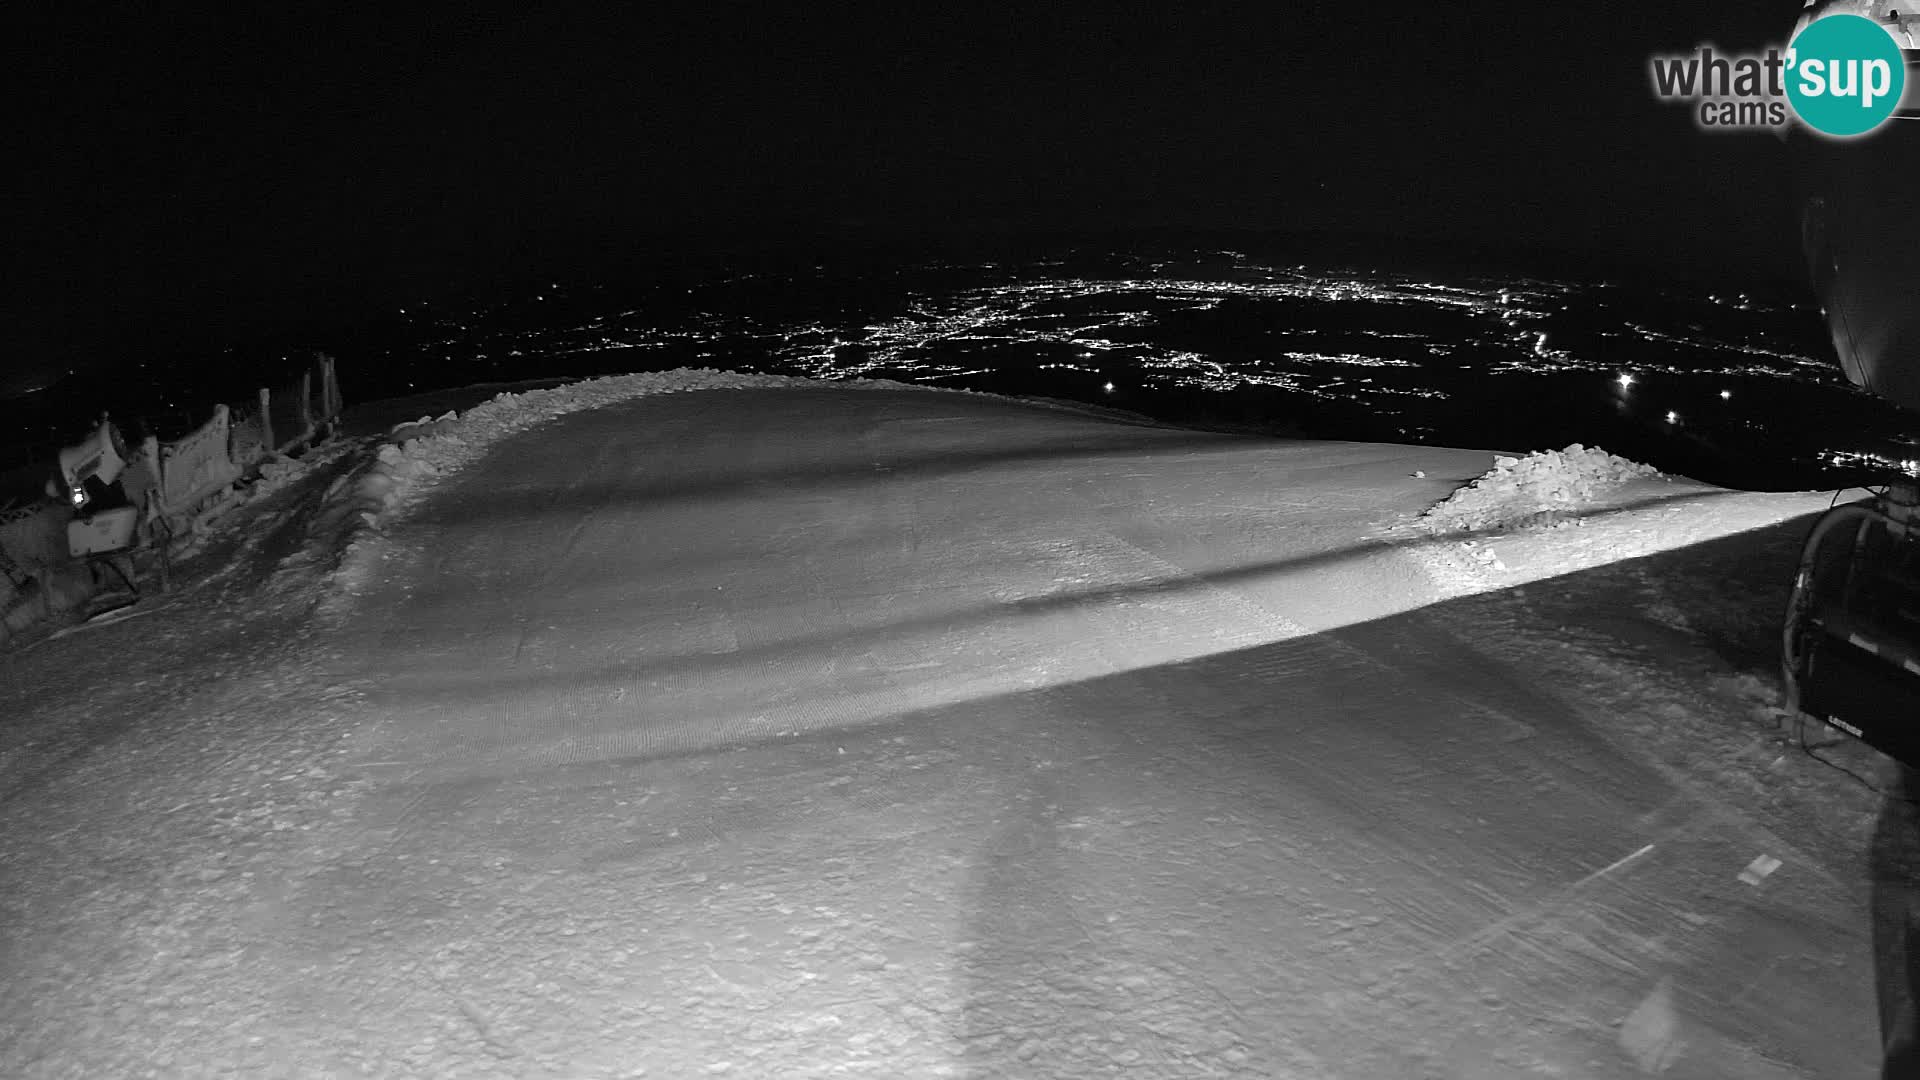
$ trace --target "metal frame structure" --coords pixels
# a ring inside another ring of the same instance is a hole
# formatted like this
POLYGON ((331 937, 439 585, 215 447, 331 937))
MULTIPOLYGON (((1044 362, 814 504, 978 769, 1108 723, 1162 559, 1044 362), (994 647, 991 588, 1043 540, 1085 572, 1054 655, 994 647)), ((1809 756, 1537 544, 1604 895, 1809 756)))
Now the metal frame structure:
POLYGON ((1913 706, 1920 701, 1920 480, 1904 477, 1870 500, 1837 507, 1818 519, 1803 549, 1785 619, 1782 640, 1784 704, 1790 714, 1802 713, 1826 722, 1909 764, 1920 765, 1920 719, 1913 706))

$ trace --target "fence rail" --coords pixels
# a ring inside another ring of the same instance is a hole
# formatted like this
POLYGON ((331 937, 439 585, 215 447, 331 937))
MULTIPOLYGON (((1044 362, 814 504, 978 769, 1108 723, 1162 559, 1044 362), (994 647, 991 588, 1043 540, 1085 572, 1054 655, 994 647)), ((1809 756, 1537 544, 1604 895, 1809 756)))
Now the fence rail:
POLYGON ((231 453, 230 409, 224 405, 215 406, 214 416, 199 428, 181 439, 159 446, 161 514, 168 516, 191 514, 201 502, 229 487, 243 475, 246 458, 236 460, 231 453))
MULTIPOLYGON (((269 459, 299 451, 330 436, 337 429, 343 404, 334 358, 318 353, 308 369, 279 390, 260 389, 254 400, 242 406, 216 405, 209 420, 179 439, 161 442, 151 438, 127 450, 122 486, 132 502, 143 510, 142 545, 184 543, 214 508, 235 497, 236 485, 269 459)), ((74 520, 72 507, 49 491, 47 499, 0 513, 0 642, 34 619, 59 609, 48 597, 90 593, 72 584, 79 561, 69 550, 68 527, 74 520)), ((51 477, 55 470, 50 461, 45 472, 51 477)))

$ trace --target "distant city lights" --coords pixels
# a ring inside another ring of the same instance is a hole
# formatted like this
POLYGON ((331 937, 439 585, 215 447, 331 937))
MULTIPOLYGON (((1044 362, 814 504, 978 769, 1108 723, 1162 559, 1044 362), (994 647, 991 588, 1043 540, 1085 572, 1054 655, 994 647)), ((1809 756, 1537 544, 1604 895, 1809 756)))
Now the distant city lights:
POLYGON ((1828 449, 1819 454, 1820 459, 1831 465, 1845 467, 1866 467, 1875 469, 1896 471, 1909 476, 1920 478, 1920 460, 1895 458, 1871 450, 1847 451, 1828 449))
MULTIPOLYGON (((1248 275, 1249 259, 1223 254, 1241 268, 1232 281, 1187 275, 1180 261, 1129 262, 1132 273, 997 280, 955 290, 911 291, 890 309, 862 310, 850 321, 831 314, 793 319, 737 318, 703 307, 666 320, 651 307, 587 312, 574 325, 489 326, 494 311, 443 311, 416 299, 400 308, 406 323, 431 328, 428 355, 474 361, 487 370, 514 368, 522 358, 591 356, 643 350, 705 366, 744 362, 776 372, 831 379, 872 378, 955 384, 1017 371, 1078 395, 1119 396, 1106 370, 1128 371, 1130 399, 1167 392, 1278 392, 1305 399, 1363 405, 1390 416, 1473 391, 1454 374, 1469 368, 1488 377, 1585 375, 1614 381, 1607 409, 1679 430, 1681 415, 1658 407, 1699 399, 1667 391, 1700 378, 1839 381, 1830 359, 1787 332, 1729 317, 1731 312, 1788 310, 1750 294, 1697 294, 1685 299, 1717 309, 1719 322, 1696 312, 1639 321, 1586 301, 1595 286, 1545 279, 1424 280, 1403 274, 1276 265, 1248 275), (1643 392, 1637 385, 1642 372, 1657 379, 1643 392)), ((575 302, 575 287, 551 281, 534 299, 575 302)), ((993 267, 935 263, 927 270, 989 270, 993 267)), ((1712 388, 1724 404, 1732 389, 1712 388)), ((1766 403, 1743 398, 1743 410, 1766 403)))

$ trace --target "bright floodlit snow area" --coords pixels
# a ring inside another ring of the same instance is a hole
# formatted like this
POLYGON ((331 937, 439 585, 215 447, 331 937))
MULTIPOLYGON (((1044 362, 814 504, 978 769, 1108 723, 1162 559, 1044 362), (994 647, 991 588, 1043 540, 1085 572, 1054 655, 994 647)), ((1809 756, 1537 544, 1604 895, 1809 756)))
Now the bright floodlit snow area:
MULTIPOLYGON (((234 510, 172 590, 113 620, 69 626, 0 655, 0 1071, 12 1076, 871 1077, 1834 1077, 1871 1075, 1877 1064, 1870 869, 1881 796, 1797 748, 1773 706, 1778 624, 1800 540, 1833 494, 1743 495, 1667 478, 1589 448, 1500 460, 1488 452, 1199 434, 1090 410, 899 387, 680 372, 511 394, 398 435, 335 443, 234 510)), ((1879 784, 1891 766, 1845 741, 1823 753, 1879 784)))

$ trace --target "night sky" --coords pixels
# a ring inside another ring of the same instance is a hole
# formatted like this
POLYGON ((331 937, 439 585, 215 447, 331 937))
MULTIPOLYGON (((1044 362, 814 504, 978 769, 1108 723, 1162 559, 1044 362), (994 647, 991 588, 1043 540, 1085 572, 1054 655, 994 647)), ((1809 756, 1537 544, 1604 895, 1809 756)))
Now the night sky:
POLYGON ((450 288, 521 276, 588 273, 604 259, 706 243, 788 245, 845 231, 1099 229, 1151 226, 1353 230, 1454 242, 1534 245, 1791 277, 1798 261, 1780 145, 1767 137, 1700 134, 1685 111, 1653 100, 1645 71, 1650 52, 1783 41, 1800 9, 1796 1, 1702 5, 1392 4, 1300 4, 753 5, 717 3, 323 14, 289 10, 241 20, 120 3, 18 23, 10 162, 7 372, 141 351, 170 352, 262 332, 322 335, 330 321, 450 288))

